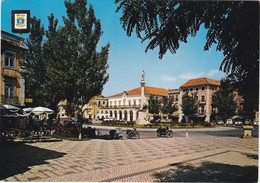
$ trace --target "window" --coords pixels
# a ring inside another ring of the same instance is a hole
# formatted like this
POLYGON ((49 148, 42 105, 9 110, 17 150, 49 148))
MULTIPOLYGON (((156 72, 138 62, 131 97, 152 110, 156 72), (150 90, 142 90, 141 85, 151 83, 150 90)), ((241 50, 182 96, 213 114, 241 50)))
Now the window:
POLYGON ((14 84, 5 84, 5 97, 8 98, 13 98, 14 96, 14 84))
POLYGON ((205 96, 201 96, 201 102, 205 102, 205 96))
POLYGON ((204 106, 201 106, 201 113, 205 113, 204 108, 204 106))
POLYGON ((193 91, 193 88, 190 88, 190 91, 193 91))
POLYGON ((4 66, 7 67, 11 68, 15 68, 16 60, 16 54, 12 52, 5 52, 4 55, 4 66))
POLYGON ((202 90, 205 90, 205 87, 202 87, 202 90))
POLYGON ((200 89, 196 88, 196 92, 197 91, 200 89))

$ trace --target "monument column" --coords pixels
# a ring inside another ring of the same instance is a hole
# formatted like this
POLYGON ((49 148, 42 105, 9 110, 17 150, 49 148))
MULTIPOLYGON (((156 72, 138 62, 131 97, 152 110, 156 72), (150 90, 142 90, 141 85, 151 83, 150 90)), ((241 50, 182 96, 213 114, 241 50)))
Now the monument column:
POLYGON ((145 119, 146 117, 146 109, 144 109, 145 99, 144 88, 145 90, 145 78, 144 80, 145 74, 143 69, 142 73, 141 82, 140 81, 141 89, 141 106, 139 110, 138 111, 138 115, 137 124, 143 124, 147 121, 145 119))
POLYGON ((144 96, 144 92, 145 80, 144 79, 145 75, 144 70, 142 72, 142 76, 140 84, 141 84, 141 109, 143 109, 145 100, 144 96))

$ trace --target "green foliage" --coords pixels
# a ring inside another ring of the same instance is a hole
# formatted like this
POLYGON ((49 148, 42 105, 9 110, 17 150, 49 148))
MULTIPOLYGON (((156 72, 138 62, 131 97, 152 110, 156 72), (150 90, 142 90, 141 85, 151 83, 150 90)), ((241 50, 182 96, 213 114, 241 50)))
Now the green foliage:
POLYGON ((72 2, 70 1, 65 1, 65 5, 67 9, 67 17, 63 17, 64 26, 58 26, 58 21, 52 13, 48 18, 49 22, 48 28, 45 32, 45 40, 42 39, 44 33, 44 29, 38 25, 41 21, 34 18, 30 26, 36 28, 31 31, 28 43, 34 42, 38 43, 33 47, 28 47, 26 62, 33 62, 37 67, 26 64, 24 66, 25 70, 25 75, 32 71, 34 71, 29 75, 32 81, 36 81, 36 84, 33 85, 28 82, 28 86, 31 90, 35 88, 41 92, 44 96, 45 102, 56 107, 57 103, 62 99, 67 99, 72 112, 75 108, 89 101, 92 97, 101 93, 104 85, 108 80, 108 75, 107 71, 108 65, 109 44, 100 48, 100 52, 96 51, 98 43, 102 34, 100 19, 96 19, 93 7, 90 5, 88 9, 86 7, 87 3, 86 0, 72 2), (35 55, 31 52, 39 52, 39 56, 36 58, 29 58, 35 55), (40 76, 38 75, 38 71, 37 66, 40 68, 40 76))
POLYGON ((185 117, 186 116, 190 116, 196 114, 198 111, 198 106, 197 93, 193 93, 189 94, 189 92, 185 92, 183 96, 182 97, 182 103, 181 105, 182 111, 185 117))
POLYGON ((160 109, 163 114, 167 114, 168 115, 173 113, 178 110, 178 108, 174 102, 174 98, 171 96, 167 97, 163 97, 161 104, 161 105, 160 109))
POLYGON ((159 114, 159 101, 157 96, 151 95, 150 96, 148 100, 148 109, 149 113, 154 114, 159 114))
POLYGON ((249 97, 244 98, 243 111, 242 109, 241 113, 245 118, 250 119, 253 121, 253 120, 255 117, 255 112, 259 110, 259 101, 258 101, 253 97, 247 96, 249 97))
POLYGON ((236 103, 234 99, 234 97, 233 90, 228 79, 224 80, 221 80, 221 85, 218 91, 215 92, 212 96, 212 107, 213 107, 218 109, 218 113, 223 115, 226 117, 224 118, 230 117, 235 114, 236 108, 236 103))
POLYGON ((31 32, 29 36, 29 40, 28 38, 25 43, 27 45, 28 49, 26 50, 22 64, 22 73, 25 80, 26 97, 31 98, 33 98, 34 104, 37 105, 44 105, 45 103, 45 99, 44 99, 47 95, 45 87, 45 83, 46 79, 45 77, 46 69, 44 65, 45 65, 43 58, 43 51, 42 44, 44 33, 44 29, 42 24, 41 26, 41 21, 36 18, 37 17, 32 17, 31 20, 31 32))
POLYGON ((178 1, 166 0, 162 1, 158 0, 142 0, 138 1, 130 0, 117 0, 114 2, 118 5, 117 12, 121 10, 123 14, 120 20, 123 28, 126 32, 127 36, 131 36, 134 31, 139 39, 143 42, 148 42, 146 52, 151 49, 159 48, 159 58, 161 58, 169 49, 171 53, 176 53, 181 42, 186 43, 189 36, 195 37, 201 26, 203 26, 207 29, 206 42, 203 50, 209 50, 212 45, 216 44, 217 51, 223 52, 224 56, 220 69, 226 73, 231 80, 231 84, 236 88, 241 95, 246 96, 254 96, 257 101, 259 100, 259 2, 255 1, 215 1, 211 2, 207 1, 178 1))

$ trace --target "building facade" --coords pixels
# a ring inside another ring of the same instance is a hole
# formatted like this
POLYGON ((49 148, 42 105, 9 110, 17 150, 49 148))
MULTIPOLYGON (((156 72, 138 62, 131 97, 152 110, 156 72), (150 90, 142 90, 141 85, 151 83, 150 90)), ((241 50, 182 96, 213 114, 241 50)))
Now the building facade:
POLYGON ((181 100, 180 95, 180 91, 182 90, 178 89, 169 89, 169 96, 173 97, 173 101, 176 106, 178 107, 178 111, 175 111, 172 115, 175 117, 179 117, 180 103, 181 100))
POLYGON ((25 98, 25 85, 24 80, 21 75, 21 70, 22 54, 25 49, 24 46, 24 39, 22 38, 6 32, 5 31, 1 31, 1 51, 0 74, 1 77, 0 82, 0 92, 1 98, 0 103, 3 104, 8 104, 18 106, 24 106, 25 98))
POLYGON ((148 117, 148 109, 144 106, 147 106, 149 97, 152 95, 156 96, 160 98, 164 96, 168 96, 168 90, 163 88, 159 88, 146 86, 145 87, 144 72, 143 70, 141 81, 140 84, 141 86, 137 88, 119 93, 108 97, 108 105, 107 107, 99 108, 98 112, 97 114, 99 118, 105 118, 110 117, 117 120, 136 121, 137 123, 141 123, 145 120, 144 118, 148 117))
MULTIPOLYGON (((211 114, 216 112, 216 109, 212 108, 212 97, 213 93, 217 91, 219 89, 220 85, 220 80, 215 80, 204 77, 200 78, 192 79, 180 86, 179 105, 180 106, 181 106, 182 101, 181 99, 185 92, 190 92, 188 93, 196 92, 197 94, 199 104, 198 115, 202 115, 201 116, 205 115, 205 121, 209 123, 211 114)), ((183 114, 181 108, 182 107, 179 107, 179 121, 181 121, 183 117, 183 114)))
POLYGON ((84 105, 82 111, 83 109, 83 116, 84 118, 93 119, 98 117, 98 112, 100 109, 107 108, 108 106, 108 98, 101 95, 97 96, 94 96, 88 103, 84 105))

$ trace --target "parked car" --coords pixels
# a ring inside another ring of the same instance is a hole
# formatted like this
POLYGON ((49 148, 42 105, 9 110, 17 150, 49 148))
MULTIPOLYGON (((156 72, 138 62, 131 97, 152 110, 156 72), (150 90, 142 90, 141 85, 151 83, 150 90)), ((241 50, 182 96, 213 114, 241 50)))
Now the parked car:
POLYGON ((246 119, 244 122, 244 125, 252 125, 252 121, 250 119, 246 119))
POLYGON ((104 121, 111 121, 115 120, 111 117, 107 117, 102 120, 104 121))
POLYGON ((242 125, 244 123, 240 120, 236 120, 235 123, 235 125, 242 125))
POLYGON ((217 120, 216 124, 217 123, 219 125, 224 125, 224 121, 222 120, 217 120))
POLYGON ((254 125, 257 126, 259 125, 259 121, 254 121, 254 125))
POLYGON ((227 119, 226 121, 226 125, 233 125, 233 123, 232 119, 227 119))
POLYGON ((90 120, 90 122, 95 123, 101 123, 102 121, 101 120, 97 118, 94 118, 90 120))
POLYGON ((125 118, 121 118, 123 119, 120 119, 120 122, 126 122, 125 118))

